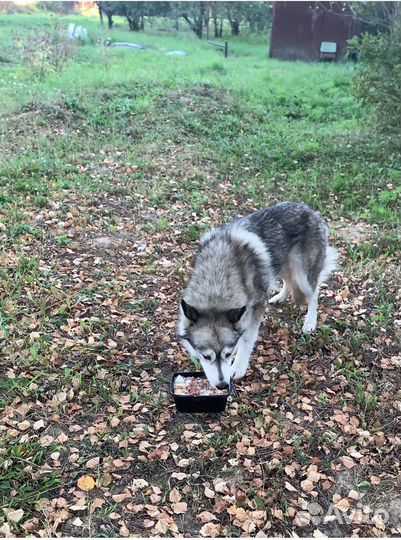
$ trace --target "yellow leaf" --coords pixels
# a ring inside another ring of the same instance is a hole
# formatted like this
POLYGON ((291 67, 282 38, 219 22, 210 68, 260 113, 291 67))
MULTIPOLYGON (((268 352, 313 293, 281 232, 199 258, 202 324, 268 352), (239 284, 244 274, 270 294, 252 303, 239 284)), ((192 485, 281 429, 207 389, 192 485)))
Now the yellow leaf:
POLYGON ((86 475, 79 478, 77 483, 79 488, 84 491, 88 491, 92 490, 95 486, 95 481, 91 476, 87 475, 86 475))
POLYGON ((335 507, 339 509, 339 510, 343 512, 347 512, 349 510, 350 506, 349 502, 347 499, 343 498, 344 499, 340 499, 336 504, 335 502, 335 507))

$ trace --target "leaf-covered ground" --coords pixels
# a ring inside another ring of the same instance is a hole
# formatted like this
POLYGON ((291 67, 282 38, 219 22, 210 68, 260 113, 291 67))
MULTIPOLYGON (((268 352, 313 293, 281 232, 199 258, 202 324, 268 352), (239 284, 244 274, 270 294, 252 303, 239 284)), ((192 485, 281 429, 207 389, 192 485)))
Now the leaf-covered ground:
MULTIPOLYGON (((401 399, 399 226, 400 154, 392 139, 359 131, 342 133, 335 117, 331 129, 301 107, 295 117, 289 103, 280 101, 264 111, 253 108, 242 94, 202 83, 176 87, 161 84, 157 89, 116 83, 106 88, 29 105, 1 119, 0 269, 1 317, 0 444, 0 529, 3 535, 76 536, 388 536, 401 534, 401 399), (177 413, 168 391, 172 371, 192 368, 176 338, 177 303, 189 272, 201 230, 285 199, 303 200, 321 210, 331 224, 332 243, 341 251, 341 268, 322 289, 318 331, 307 338, 300 333, 302 314, 291 303, 268 310, 246 379, 237 382, 235 395, 224 415, 190 415, 177 413)), ((338 86, 345 95, 350 91, 345 81, 338 86)))

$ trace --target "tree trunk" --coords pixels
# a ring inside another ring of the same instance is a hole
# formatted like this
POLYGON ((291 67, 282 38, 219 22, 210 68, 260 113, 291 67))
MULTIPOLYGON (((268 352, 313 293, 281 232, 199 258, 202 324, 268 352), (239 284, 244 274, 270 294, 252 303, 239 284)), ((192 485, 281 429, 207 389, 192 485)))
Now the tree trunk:
POLYGON ((214 31, 214 37, 217 38, 219 37, 218 32, 218 22, 216 17, 213 17, 214 31))
POLYGON ((220 20, 220 25, 218 35, 219 33, 218 37, 221 38, 222 38, 223 24, 223 19, 220 20))
POLYGON ((108 13, 106 13, 108 21, 108 29, 112 29, 113 23, 112 14, 108 13))
POLYGON ((101 25, 103 26, 104 23, 102 10, 101 7, 100 2, 97 2, 97 5, 100 18, 101 25))
POLYGON ((235 20, 231 21, 231 31, 232 35, 234 35, 238 36, 240 32, 239 29, 239 22, 238 20, 235 20))
POLYGON ((189 19, 188 15, 184 14, 182 16, 186 21, 189 25, 191 29, 200 39, 202 38, 203 30, 203 17, 197 19, 193 22, 189 19))
POLYGON ((140 31, 140 20, 138 17, 130 18, 127 15, 127 19, 129 24, 129 29, 132 31, 140 31))
POLYGON ((197 28, 197 34, 200 40, 201 38, 202 40, 203 32, 203 17, 200 17, 198 21, 197 28))

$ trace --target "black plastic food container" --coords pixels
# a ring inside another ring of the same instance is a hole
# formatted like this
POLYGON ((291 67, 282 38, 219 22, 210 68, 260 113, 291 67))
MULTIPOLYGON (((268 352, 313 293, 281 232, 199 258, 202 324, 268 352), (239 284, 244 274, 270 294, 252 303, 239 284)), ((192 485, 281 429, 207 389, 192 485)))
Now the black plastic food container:
POLYGON ((180 375, 186 377, 207 378, 203 372, 177 372, 172 377, 170 387, 170 392, 174 399, 177 410, 181 412, 194 413, 216 413, 224 411, 226 407, 228 397, 232 395, 233 388, 232 382, 224 395, 196 396, 182 395, 174 394, 175 378, 180 375))

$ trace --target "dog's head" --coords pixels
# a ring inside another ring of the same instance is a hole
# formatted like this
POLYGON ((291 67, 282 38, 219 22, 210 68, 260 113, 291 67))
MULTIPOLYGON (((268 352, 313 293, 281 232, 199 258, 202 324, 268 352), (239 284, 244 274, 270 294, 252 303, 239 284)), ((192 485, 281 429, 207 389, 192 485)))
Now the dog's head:
POLYGON ((190 354, 198 358, 211 385, 222 389, 228 386, 233 375, 233 365, 238 348, 239 340, 241 333, 241 321, 246 311, 246 306, 220 312, 216 311, 204 312, 199 310, 182 300, 180 306, 179 334, 181 341, 190 354))

